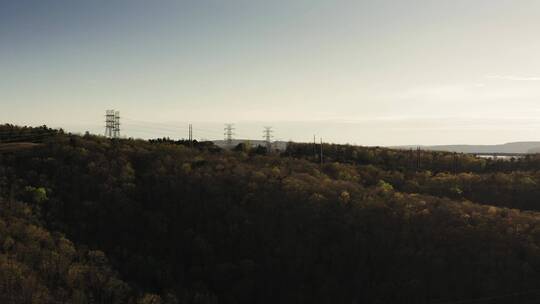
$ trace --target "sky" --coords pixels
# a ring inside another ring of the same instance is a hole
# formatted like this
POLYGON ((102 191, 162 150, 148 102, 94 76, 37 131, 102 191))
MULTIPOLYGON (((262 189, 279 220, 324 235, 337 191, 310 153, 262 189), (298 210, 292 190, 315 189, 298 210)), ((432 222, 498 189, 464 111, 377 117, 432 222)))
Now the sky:
POLYGON ((0 0, 0 122, 27 125, 46 125, 76 132, 104 133, 105 110, 115 109, 121 112, 122 135, 146 138, 166 136, 177 138, 187 137, 188 122, 193 124, 195 139, 223 139, 223 123, 235 123, 237 138, 262 139, 263 126, 272 126, 276 140, 311 141, 314 135, 330 142, 369 145, 449 144, 493 144, 514 141, 540 140, 540 0, 372 0, 272 0, 201 0, 195 1, 147 0, 0 0))

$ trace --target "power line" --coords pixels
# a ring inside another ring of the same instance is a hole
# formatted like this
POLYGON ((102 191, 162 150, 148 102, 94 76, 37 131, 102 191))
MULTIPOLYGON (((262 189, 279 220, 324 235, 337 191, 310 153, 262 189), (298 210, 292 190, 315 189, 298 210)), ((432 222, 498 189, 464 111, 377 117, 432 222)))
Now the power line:
MULTIPOLYGON (((189 140, 189 124, 187 129, 185 128, 180 128, 177 130, 167 128, 155 127, 150 127, 142 125, 137 124, 133 125, 130 123, 124 123, 123 125, 124 133, 129 132, 143 133, 153 135, 156 137, 164 137, 158 134, 164 134, 167 136, 176 138, 176 137, 180 138, 181 137, 186 138, 186 136, 181 136, 181 134, 185 134, 187 131, 188 135, 187 137, 189 140)), ((191 131, 192 136, 191 139, 194 140, 195 133, 202 134, 210 138, 213 134, 223 134, 220 132, 212 132, 206 131, 196 128, 192 124, 191 131)))
MULTIPOLYGON (((128 122, 124 122, 124 124, 130 124, 146 126, 150 125, 154 125, 156 129, 159 128, 165 129, 180 130, 186 130, 186 127, 170 123, 166 123, 152 122, 123 117, 123 119, 133 122, 133 123, 128 122)), ((221 132, 220 131, 212 130, 201 128, 193 128, 193 130, 197 130, 199 132, 204 132, 216 134, 221 134, 221 132)), ((180 123, 185 124, 185 121, 180 123)))
MULTIPOLYGON (((123 123, 125 129, 126 127, 131 130, 132 126, 137 126, 158 131, 177 132, 182 133, 189 132, 189 123, 187 129, 185 126, 181 126, 170 123, 148 122, 150 121, 139 120, 123 116, 123 120, 127 120, 128 121, 123 123)), ((202 133, 207 135, 205 136, 218 135, 223 135, 222 131, 213 130, 205 128, 196 128, 192 126, 192 133, 202 133)), ((237 137, 242 137, 233 131, 233 135, 237 137)))
POLYGON ((185 127, 180 126, 168 123, 157 122, 153 122, 149 121, 139 120, 127 117, 122 117, 126 120, 147 125, 154 125, 166 127, 182 128, 185 129, 185 127))
POLYGON ((155 124, 143 122, 142 121, 138 122, 132 121, 127 121, 129 122, 124 122, 124 125, 142 126, 148 128, 156 129, 160 130, 177 131, 181 130, 184 131, 186 130, 186 127, 182 126, 173 125, 155 124))
MULTIPOLYGON (((123 117, 123 119, 129 122, 124 122, 124 126, 131 128, 131 126, 137 126, 145 128, 159 131, 174 132, 184 133, 185 131, 189 131, 189 123, 188 128, 174 124, 161 123, 138 120, 130 118, 123 117)), ((199 133, 213 134, 215 135, 222 134, 221 131, 213 130, 202 128, 194 128, 192 124, 192 133, 196 132, 199 133)))

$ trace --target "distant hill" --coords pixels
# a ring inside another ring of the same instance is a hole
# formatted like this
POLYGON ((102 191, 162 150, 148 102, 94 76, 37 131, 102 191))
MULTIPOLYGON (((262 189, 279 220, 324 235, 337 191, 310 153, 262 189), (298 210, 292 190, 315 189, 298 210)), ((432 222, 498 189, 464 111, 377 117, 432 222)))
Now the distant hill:
MULTIPOLYGON (((424 146, 420 146, 421 148, 426 150, 441 151, 455 152, 462 153, 540 153, 540 142, 536 141, 532 141, 528 142, 514 142, 496 145, 444 145, 424 146)), ((408 146, 397 146, 391 148, 404 149, 409 149, 419 147, 410 145, 408 146)))

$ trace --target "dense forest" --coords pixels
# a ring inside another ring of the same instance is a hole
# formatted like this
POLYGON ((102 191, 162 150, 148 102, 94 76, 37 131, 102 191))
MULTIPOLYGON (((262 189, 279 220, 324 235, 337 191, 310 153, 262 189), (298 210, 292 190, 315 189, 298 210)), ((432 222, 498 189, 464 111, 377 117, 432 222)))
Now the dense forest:
POLYGON ((195 303, 206 304, 231 303, 534 303, 540 299, 540 181, 540 157, 534 156, 509 161, 480 159, 469 155, 440 152, 408 151, 340 145, 324 145, 323 163, 314 144, 291 144, 281 153, 270 153, 261 147, 252 149, 241 145, 231 150, 223 150, 207 142, 174 141, 166 138, 147 141, 131 139, 109 139, 88 134, 81 136, 47 128, 26 128, 6 125, 0 128, 0 303, 195 303))

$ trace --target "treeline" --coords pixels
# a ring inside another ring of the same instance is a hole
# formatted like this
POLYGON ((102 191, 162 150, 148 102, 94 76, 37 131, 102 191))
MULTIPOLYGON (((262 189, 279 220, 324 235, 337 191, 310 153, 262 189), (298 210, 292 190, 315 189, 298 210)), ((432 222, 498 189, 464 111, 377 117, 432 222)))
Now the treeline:
POLYGON ((4 143, 25 142, 41 142, 46 139, 59 134, 63 134, 63 131, 49 128, 47 126, 35 127, 21 127, 9 124, 0 125, 0 144, 4 143))
MULTIPOLYGON (((249 150, 219 151, 211 146, 192 148, 181 143, 167 141, 111 140, 100 137, 60 134, 35 148, 0 154, 0 196, 7 201, 25 201, 33 220, 46 230, 64 232, 76 245, 71 263, 87 263, 93 270, 96 251, 107 275, 100 276, 120 283, 124 291, 118 301, 136 300, 151 303, 433 303, 491 298, 491 303, 508 303, 510 299, 524 301, 540 299, 537 289, 540 283, 540 214, 473 203, 462 199, 470 195, 479 195, 474 200, 488 203, 488 193, 473 193, 482 182, 470 182, 472 189, 464 187, 468 173, 456 175, 413 170, 405 171, 388 163, 383 164, 333 160, 323 165, 291 150, 281 155, 265 155, 249 150), (461 187, 453 196, 446 189, 455 184, 461 187)), ((33 270, 52 295, 57 295, 56 286, 69 290, 69 271, 58 276, 68 278, 60 281, 47 277, 48 271, 33 270)), ((94 290, 112 291, 101 285, 94 285, 83 292, 88 301, 75 303, 113 303, 94 295, 94 290)), ((1 252, 15 260, 24 260, 24 250, 1 252)), ((48 256, 38 256, 32 266, 46 261, 48 256)), ((37 238, 22 238, 30 244, 41 244, 37 238)), ((516 172, 513 180, 521 185, 522 173, 516 172)), ((1 289, 3 295, 13 289, 1 289)))
POLYGON ((169 137, 162 137, 164 138, 151 139, 147 142, 154 144, 162 144, 177 145, 181 145, 186 147, 195 148, 195 149, 208 151, 216 153, 223 151, 221 148, 215 145, 210 141, 202 141, 181 139, 179 140, 170 139, 169 137))
MULTIPOLYGON (((373 165, 385 170, 414 171, 430 171, 436 173, 442 172, 457 173, 482 173, 497 172, 530 171, 540 170, 540 154, 533 154, 508 160, 479 158, 469 154, 439 151, 417 150, 401 150, 377 147, 367 147, 347 145, 323 144, 323 159, 327 162, 335 162, 362 165, 373 165)), ((294 157, 320 161, 320 145, 308 143, 289 143, 283 155, 294 157)))
MULTIPOLYGON (((444 152, 395 150, 379 148, 332 145, 323 146, 325 153, 323 170, 329 174, 336 176, 355 171, 361 183, 366 186, 375 185, 382 179, 393 186, 396 190, 409 193, 420 193, 460 200, 466 199, 474 202, 504 207, 540 211, 540 170, 535 169, 539 160, 537 155, 527 156, 521 159, 507 160, 495 160, 478 158, 471 155, 444 152), (430 158, 430 162, 425 161, 430 158)), ((314 157, 312 144, 289 144, 287 150, 283 155, 309 160, 316 163, 320 162, 320 154, 314 157)))

